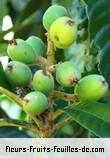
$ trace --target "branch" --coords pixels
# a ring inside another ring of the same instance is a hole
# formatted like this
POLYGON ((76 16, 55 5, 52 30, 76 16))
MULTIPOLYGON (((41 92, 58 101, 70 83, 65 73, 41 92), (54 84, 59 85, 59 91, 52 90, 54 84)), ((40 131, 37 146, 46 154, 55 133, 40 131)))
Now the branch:
POLYGON ((35 116, 30 115, 30 116, 34 121, 39 131, 40 130, 43 128, 43 125, 41 121, 35 116))
POLYGON ((50 38, 49 33, 46 34, 47 38, 48 45, 47 52, 47 61, 48 65, 52 65, 56 63, 55 58, 55 48, 53 43, 50 38))
POLYGON ((62 109, 55 111, 52 116, 51 119, 53 121, 58 118, 58 117, 64 113, 64 110, 60 110, 62 109))
POLYGON ((16 120, 4 119, 0 119, 0 128, 1 126, 4 127, 2 126, 15 127, 20 127, 24 129, 27 129, 33 132, 36 132, 37 130, 35 125, 25 122, 23 122, 16 120))
POLYGON ((59 129, 67 123, 72 120, 71 117, 69 117, 65 119, 60 122, 54 126, 53 131, 54 132, 59 129))
POLYGON ((76 95, 73 95, 71 94, 58 91, 55 91, 55 90, 51 93, 51 97, 54 99, 59 100, 57 99, 63 100, 68 102, 69 101, 76 102, 78 99, 76 95))
POLYGON ((47 70, 52 73, 55 72, 57 67, 60 63, 57 64, 49 66, 47 70))
POLYGON ((16 103, 22 107, 23 107, 23 106, 25 102, 23 100, 13 93, 2 87, 0 87, 0 93, 5 94, 8 98, 16 103))
POLYGON ((36 61, 36 63, 35 64, 31 64, 28 66, 32 67, 37 65, 41 67, 42 69, 46 69, 48 71, 52 73, 55 72, 57 67, 60 63, 58 64, 52 65, 47 67, 48 63, 47 65, 47 60, 45 58, 41 57, 39 57, 36 61))

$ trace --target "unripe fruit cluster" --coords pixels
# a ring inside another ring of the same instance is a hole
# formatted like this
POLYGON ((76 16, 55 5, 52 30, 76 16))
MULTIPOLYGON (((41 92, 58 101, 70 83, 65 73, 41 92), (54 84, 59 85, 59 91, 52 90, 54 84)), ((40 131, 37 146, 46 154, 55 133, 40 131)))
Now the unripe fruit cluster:
MULTIPOLYGON (((29 66, 30 64, 34 64, 36 62, 37 58, 41 56, 42 57, 46 55, 46 46, 43 41, 39 38, 35 36, 31 36, 25 41, 21 39, 14 39, 11 41, 9 43, 7 50, 7 52, 12 61, 9 62, 6 67, 5 72, 7 78, 10 84, 15 87, 24 87, 30 85, 32 82, 33 74, 29 66)), ((45 95, 46 94, 47 95, 53 90, 54 86, 54 80, 51 74, 48 73, 47 77, 46 78, 46 74, 41 74, 44 76, 44 80, 42 77, 40 79, 40 73, 36 79, 36 74, 33 80, 33 87, 36 91, 35 92, 31 92, 24 97, 25 104, 24 106, 24 110, 28 113, 32 115, 39 115, 45 111, 48 105, 47 98, 45 95), (46 83, 46 87, 45 85, 44 89, 42 83, 45 83, 45 79, 47 79, 48 86, 46 83), (50 89, 49 87, 50 84, 50 89), (47 85, 47 90, 46 88, 47 85)))
POLYGON ((77 37, 77 25, 76 21, 75 21, 69 17, 69 15, 67 11, 64 7, 56 5, 52 5, 54 6, 49 7, 45 13, 44 12, 43 20, 43 24, 46 30, 50 33, 50 37, 55 46, 58 48, 64 49, 69 47, 70 46, 76 41, 77 37))
MULTIPOLYGON (((23 98, 25 103, 23 107, 26 112, 31 115, 41 115, 48 107, 48 99, 51 95, 52 91, 54 91, 54 88, 59 88, 58 86, 62 86, 63 88, 67 87, 71 87, 76 95, 80 100, 85 101, 99 100, 107 95, 108 89, 108 85, 104 77, 100 75, 95 74, 86 76, 81 79, 81 73, 77 66, 72 63, 74 62, 69 61, 65 61, 61 63, 57 63, 55 69, 55 74, 53 75, 49 68, 48 63, 45 68, 38 70, 33 74, 30 68, 31 65, 36 64, 37 59, 42 58, 46 56, 46 46, 43 41, 39 38, 35 36, 30 36, 27 40, 17 39, 13 39, 9 44, 7 50, 8 55, 12 61, 9 62, 5 70, 6 77, 11 85, 15 87, 23 87, 28 86, 32 87, 32 91, 23 98), (55 84, 55 80, 57 81, 57 87, 55 84)), ((50 42, 56 46, 56 47, 64 49, 68 47, 77 40, 77 25, 75 21, 68 16, 68 12, 65 8, 61 6, 56 5, 48 8, 43 17, 43 24, 48 33, 50 37, 50 42)), ((43 58, 48 62, 48 55, 47 58, 43 58)))

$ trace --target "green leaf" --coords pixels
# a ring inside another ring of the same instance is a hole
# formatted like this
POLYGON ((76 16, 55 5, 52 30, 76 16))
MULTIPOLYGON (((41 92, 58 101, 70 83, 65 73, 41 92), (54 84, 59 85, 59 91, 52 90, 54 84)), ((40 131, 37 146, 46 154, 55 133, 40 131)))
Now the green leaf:
POLYGON ((18 11, 21 11, 23 8, 24 10, 24 8, 29 1, 30 0, 10 0, 10 1, 14 8, 15 9, 18 11))
MULTIPOLYGON (((87 7, 89 24, 90 38, 92 40, 94 40, 95 39, 95 41, 94 42, 99 42, 98 41, 98 40, 96 41, 95 37, 96 38, 98 35, 102 36, 101 32, 102 33, 105 29, 107 32, 106 27, 106 25, 109 24, 110 20, 109 18, 110 16, 110 1, 106 0, 96 0, 98 1, 92 0, 93 1, 89 0, 85 0, 87 7), (103 31, 102 30, 103 28, 103 31)), ((99 43, 100 45, 100 42, 99 43)))
POLYGON ((81 103, 73 104, 73 106, 66 110, 68 111, 66 111, 72 118, 72 119, 78 123, 89 131, 90 131, 96 135, 96 136, 101 137, 110 137, 110 111, 109 113, 110 109, 110 104, 105 103, 91 102, 79 102, 81 103))
POLYGON ((100 137, 102 137, 106 138, 110 137, 110 123, 108 122, 106 122, 101 119, 96 119, 98 118, 90 114, 88 114, 84 112, 79 113, 78 111, 74 111, 74 113, 70 112, 70 113, 74 120, 89 131, 93 132, 94 134, 100 137))
POLYGON ((110 112, 109 114, 110 108, 110 103, 106 103, 92 102, 80 102, 79 104, 74 107, 74 109, 77 109, 91 114, 106 121, 110 122, 110 112))
POLYGON ((110 57, 110 42, 107 42, 106 44, 101 51, 100 58, 100 62, 99 67, 101 72, 106 79, 110 86, 110 59, 109 61, 110 57))
MULTIPOLYGON (((110 59, 109 61, 110 55, 110 21, 110 1, 106 0, 85 0, 86 4, 88 20, 89 34, 89 38, 93 45, 93 47, 96 47, 98 52, 100 53, 99 56, 100 60, 99 69, 102 75, 105 77, 109 84, 110 84, 110 59)), ((92 50, 93 52, 93 49, 92 50)))
POLYGON ((100 138, 94 134, 95 133, 89 132, 88 134, 88 138, 100 138))
POLYGON ((20 24, 20 22, 25 20, 26 18, 30 16, 37 11, 43 7, 48 5, 48 1, 46 0, 42 0, 38 1, 34 0, 30 0, 20 14, 19 19, 18 17, 17 24, 19 22, 20 24))

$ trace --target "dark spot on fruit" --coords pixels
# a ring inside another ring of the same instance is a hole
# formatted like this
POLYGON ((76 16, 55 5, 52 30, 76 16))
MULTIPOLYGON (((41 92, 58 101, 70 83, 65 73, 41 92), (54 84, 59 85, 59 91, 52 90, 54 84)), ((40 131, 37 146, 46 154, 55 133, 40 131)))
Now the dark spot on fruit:
POLYGON ((79 80, 78 79, 74 79, 74 83, 78 84, 79 80))
POLYGON ((8 71, 12 71, 13 70, 13 66, 12 65, 8 65, 7 68, 8 71))
POLYGON ((17 45, 16 39, 13 39, 9 41, 9 44, 12 45, 17 45))
POLYGON ((30 102, 29 101, 28 99, 24 99, 24 100, 26 104, 25 105, 30 102))
POLYGON ((73 26, 75 22, 73 20, 69 20, 66 22, 69 26, 73 26))
POLYGON ((76 84, 78 84, 78 79, 77 79, 73 77, 70 78, 70 83, 71 85, 76 84))
POLYGON ((59 39, 57 35, 54 36, 56 37, 54 37, 56 41, 59 41, 59 39))
POLYGON ((104 79, 102 82, 103 85, 106 85, 107 83, 106 79, 105 81, 104 79))

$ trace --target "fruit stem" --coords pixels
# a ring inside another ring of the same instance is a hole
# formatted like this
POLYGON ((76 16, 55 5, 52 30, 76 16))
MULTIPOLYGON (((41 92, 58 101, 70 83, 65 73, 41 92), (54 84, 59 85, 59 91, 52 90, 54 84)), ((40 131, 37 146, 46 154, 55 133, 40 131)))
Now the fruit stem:
POLYGON ((39 56, 38 55, 36 62, 36 64, 43 68, 45 68, 47 64, 47 59, 43 57, 39 56))
POLYGON ((11 100, 15 102, 20 106, 23 107, 23 106, 25 102, 20 98, 13 93, 2 87, 0 87, 0 93, 4 94, 11 100))
POLYGON ((47 64, 47 59, 43 57, 39 56, 38 56, 35 63, 33 64, 29 64, 30 67, 38 65, 39 66, 42 68, 46 68, 45 67, 47 64))
MULTIPOLYGON (((36 61, 36 63, 35 64, 31 64, 29 65, 30 67, 38 65, 39 66, 43 69, 45 69, 47 65, 47 60, 45 58, 41 57, 39 57, 36 61)), ((57 67, 60 63, 57 64, 49 66, 46 70, 52 73, 55 72, 55 71, 57 67)))
POLYGON ((48 67, 48 71, 52 73, 55 72, 57 67, 60 63, 54 65, 52 65, 48 67))
POLYGON ((78 101, 78 99, 76 95, 74 95, 67 93, 62 92, 54 90, 51 94, 51 98, 58 100, 59 99, 69 102, 68 101, 74 102, 78 101))
POLYGON ((42 127, 43 129, 43 126, 39 119, 37 119, 37 117, 30 115, 30 116, 34 121, 37 126, 37 127, 39 131, 42 127))
POLYGON ((56 111, 55 111, 52 116, 51 120, 53 121, 58 118, 58 117, 64 113, 64 110, 60 109, 56 111))
POLYGON ((55 58, 55 47, 53 43, 50 38, 49 33, 46 33, 48 46, 47 51, 47 63, 49 66, 55 64, 56 63, 55 58))

